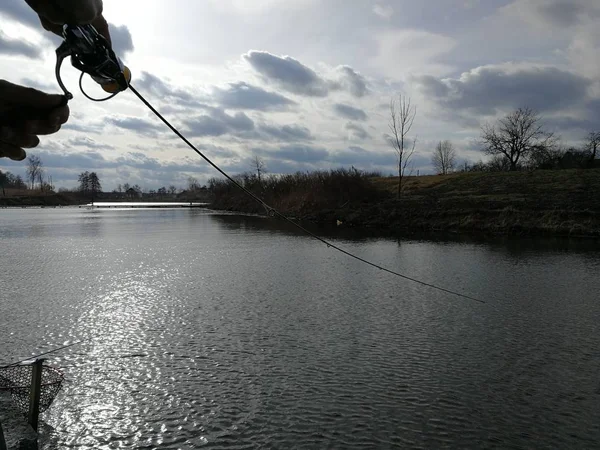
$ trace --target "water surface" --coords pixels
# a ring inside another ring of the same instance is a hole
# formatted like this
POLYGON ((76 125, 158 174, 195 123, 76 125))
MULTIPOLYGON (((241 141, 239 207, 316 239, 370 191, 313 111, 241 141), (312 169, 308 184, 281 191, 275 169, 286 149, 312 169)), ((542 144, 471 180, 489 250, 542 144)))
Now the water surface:
POLYGON ((260 218, 218 214, 202 209, 95 210, 65 209, 0 210, 0 362, 18 359, 82 338, 95 338, 56 354, 48 363, 62 367, 68 380, 52 408, 44 416, 42 449, 161 448, 597 448, 600 444, 600 301, 600 245, 594 241, 536 240, 528 239, 446 240, 334 237, 335 242, 358 255, 417 278, 484 299, 486 304, 468 301, 410 283, 355 261, 274 221, 260 218))

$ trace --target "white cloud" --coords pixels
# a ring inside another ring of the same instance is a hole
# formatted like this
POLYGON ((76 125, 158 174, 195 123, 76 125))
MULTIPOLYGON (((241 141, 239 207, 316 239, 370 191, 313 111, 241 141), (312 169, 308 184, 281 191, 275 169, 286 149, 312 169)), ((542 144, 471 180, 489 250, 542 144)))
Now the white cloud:
POLYGON ((438 57, 453 49, 456 45, 455 40, 449 37, 425 31, 409 29, 405 30, 385 31, 378 34, 376 38, 378 45, 378 51, 376 56, 372 61, 373 66, 382 72, 387 76, 402 80, 412 73, 420 73, 443 74, 452 70, 451 66, 437 61, 438 57))
POLYGON ((389 20, 392 16, 394 13, 394 9, 389 5, 376 4, 373 8, 373 12, 378 16, 384 19, 389 20))

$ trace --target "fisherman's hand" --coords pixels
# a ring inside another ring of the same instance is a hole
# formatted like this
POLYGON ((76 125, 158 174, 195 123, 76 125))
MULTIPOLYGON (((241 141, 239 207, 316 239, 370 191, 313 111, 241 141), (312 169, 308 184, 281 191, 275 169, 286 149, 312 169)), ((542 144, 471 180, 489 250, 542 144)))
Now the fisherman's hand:
POLYGON ((103 8, 102 0, 56 0, 52 2, 45 0, 25 0, 32 9, 39 15, 42 26, 47 30, 56 34, 62 37, 62 25, 67 24, 75 25, 92 24, 96 30, 111 42, 108 25, 102 14, 103 8))
POLYGON ((0 79, 0 157, 6 157, 19 161, 25 159, 27 153, 22 149, 36 147, 39 143, 38 135, 47 135, 57 132, 63 123, 67 122, 69 115, 69 108, 64 104, 64 96, 47 94, 37 90, 13 84, 0 79))

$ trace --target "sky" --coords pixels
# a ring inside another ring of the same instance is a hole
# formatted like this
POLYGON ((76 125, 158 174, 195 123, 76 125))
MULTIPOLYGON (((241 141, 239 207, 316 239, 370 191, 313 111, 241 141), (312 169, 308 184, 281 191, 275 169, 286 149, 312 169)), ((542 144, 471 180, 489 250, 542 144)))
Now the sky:
MULTIPOLYGON (((522 106, 536 109, 548 129, 560 135, 565 145, 578 145, 590 131, 600 129, 600 4, 597 0, 351 0, 104 0, 104 14, 110 24, 114 48, 133 73, 132 84, 203 152, 231 174, 252 171, 252 158, 260 156, 271 174, 348 167, 391 174, 396 170, 397 156, 388 141, 389 102, 399 95, 409 96, 418 110, 410 138, 418 139, 411 166, 416 174, 434 173, 430 158, 437 142, 448 139, 455 145, 460 162, 486 160, 479 140, 481 127, 522 106)), ((27 153, 39 155, 56 187, 76 187, 79 173, 96 170, 106 191, 126 182, 151 189, 172 184, 183 187, 190 175, 203 182, 220 175, 174 136, 130 91, 101 104, 86 100, 77 88, 78 73, 66 60, 62 70, 64 82, 74 95, 69 122, 55 135, 42 137, 40 145, 27 153)), ((61 41, 43 30, 36 17, 23 0, 0 1, 0 78, 49 92, 60 93, 54 74, 55 49, 61 41)), ((24 175, 26 163, 0 159, 0 169, 24 175)), ((92 95, 101 93, 90 78, 83 84, 92 95)))

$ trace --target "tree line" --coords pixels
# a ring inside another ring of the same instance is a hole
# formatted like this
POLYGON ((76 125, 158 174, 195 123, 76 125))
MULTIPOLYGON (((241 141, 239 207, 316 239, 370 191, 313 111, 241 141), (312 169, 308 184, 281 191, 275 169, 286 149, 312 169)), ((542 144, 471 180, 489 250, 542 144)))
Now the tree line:
MULTIPOLYGON (((600 139, 600 131, 590 131, 582 147, 565 147, 561 142, 560 137, 546 128, 542 117, 535 111, 528 107, 517 109, 501 118, 495 124, 486 123, 481 128, 479 144, 483 153, 491 157, 488 162, 469 163, 465 162, 459 167, 456 149, 449 140, 439 141, 432 152, 431 161, 436 173, 444 175, 456 171, 508 171, 544 169, 579 168, 591 168, 599 165, 596 159, 599 155, 600 139)), ((416 107, 407 96, 399 95, 397 99, 393 97, 390 103, 389 130, 388 140, 397 155, 397 196, 401 196, 403 180, 409 168, 408 176, 412 174, 411 159, 415 153, 417 138, 409 136, 416 117, 416 107)))

